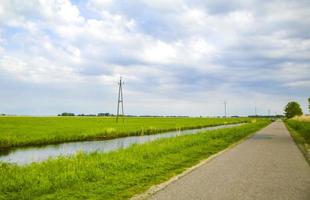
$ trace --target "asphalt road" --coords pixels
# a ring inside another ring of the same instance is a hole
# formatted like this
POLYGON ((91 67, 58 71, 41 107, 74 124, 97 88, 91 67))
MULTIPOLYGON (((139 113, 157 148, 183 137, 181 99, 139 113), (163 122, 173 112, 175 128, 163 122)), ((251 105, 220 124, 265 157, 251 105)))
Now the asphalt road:
POLYGON ((178 200, 195 200, 199 199, 214 200, 228 199, 241 200, 246 199, 277 200, 310 200, 310 168, 300 151, 290 136, 288 131, 282 122, 274 122, 253 136, 242 143, 227 151, 174 182, 170 184, 165 188, 152 195, 149 199, 154 200, 167 200, 171 199, 178 200))

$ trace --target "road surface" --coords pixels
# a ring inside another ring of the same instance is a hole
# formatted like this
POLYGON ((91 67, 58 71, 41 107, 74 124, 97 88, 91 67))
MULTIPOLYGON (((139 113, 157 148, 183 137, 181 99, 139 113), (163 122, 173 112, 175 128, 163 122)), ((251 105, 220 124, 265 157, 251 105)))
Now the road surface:
POLYGON ((191 172, 149 197, 150 200, 196 200, 200 199, 207 200, 222 200, 227 200, 231 199, 238 200, 250 199, 275 200, 310 200, 310 167, 294 142, 290 136, 288 131, 283 123, 279 121, 271 124, 257 133, 253 136, 242 143, 227 151, 205 164, 197 168, 191 172))

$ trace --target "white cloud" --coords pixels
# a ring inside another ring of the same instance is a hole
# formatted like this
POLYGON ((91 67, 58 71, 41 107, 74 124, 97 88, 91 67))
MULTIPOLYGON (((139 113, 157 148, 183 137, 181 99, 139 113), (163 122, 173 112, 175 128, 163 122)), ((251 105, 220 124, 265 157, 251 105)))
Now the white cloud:
MULTIPOLYGON (((289 62, 287 63, 285 63, 280 66, 277 71, 278 72, 278 76, 274 78, 278 78, 277 77, 283 81, 288 82, 294 81, 299 82, 305 82, 300 80, 302 80, 309 79, 310 75, 310 66, 307 64, 301 64, 289 62)), ((296 87, 298 85, 297 83, 296 87)))
MULTIPOLYGON (((248 94, 255 97, 262 107, 271 98, 280 98, 279 103, 272 104, 279 110, 287 99, 285 90, 298 89, 298 99, 304 98, 310 74, 310 69, 308 63, 310 59, 310 42, 307 31, 309 26, 309 6, 301 2, 290 3, 273 1, 265 4, 257 1, 219 2, 196 2, 178 0, 164 1, 131 1, 126 4, 121 1, 104 1, 92 0, 76 5, 73 1, 65 0, 46 1, 40 0, 19 1, 0 0, 0 76, 8 80, 32 84, 53 84, 57 89, 68 83, 79 86, 84 83, 85 88, 105 88, 108 97, 114 94, 109 90, 117 81, 118 77, 122 75, 128 83, 126 87, 129 100, 136 101, 140 96, 150 100, 137 112, 165 112, 178 114, 195 113, 220 113, 221 103, 211 106, 212 101, 221 102, 228 98, 236 108, 234 112, 246 112, 236 104, 245 105, 248 94), (204 105, 205 99, 208 99, 208 105, 204 105), (161 105, 155 104, 162 101, 161 105)), ((136 104, 128 102, 132 107, 128 110, 140 109, 136 104)), ((78 88, 73 88, 74 92, 79 93, 78 88)))
POLYGON ((46 20, 54 23, 61 24, 82 23, 84 20, 84 18, 80 16, 80 14, 79 9, 75 6, 68 0, 59 0, 51 1, 39 0, 38 5, 39 3, 38 8, 40 13, 46 20))
POLYGON ((113 0, 92 0, 88 1, 88 7, 93 8, 107 9, 112 3, 113 5, 113 0))
POLYGON ((156 41, 156 42, 150 45, 148 45, 143 49, 141 58, 150 63, 156 63, 163 64, 170 63, 176 60, 177 59, 176 54, 176 48, 171 45, 161 41, 156 41))
POLYGON ((291 87, 306 88, 310 89, 310 82, 309 80, 305 80, 303 81, 299 81, 287 83, 286 85, 291 87))
POLYGON ((184 1, 180 0, 168 0, 170 1, 162 0, 149 0, 147 1, 140 1, 143 3, 147 6, 160 12, 180 12, 180 9, 183 9, 187 7, 187 6, 184 1))

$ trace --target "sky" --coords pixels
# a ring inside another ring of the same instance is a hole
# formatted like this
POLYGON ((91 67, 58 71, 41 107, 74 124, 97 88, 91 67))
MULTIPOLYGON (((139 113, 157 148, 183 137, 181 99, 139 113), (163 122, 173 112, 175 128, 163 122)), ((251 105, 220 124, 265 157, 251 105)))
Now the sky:
POLYGON ((253 115, 256 107, 257 114, 266 115, 270 109, 271 114, 282 114, 284 106, 290 101, 296 101, 300 103, 304 112, 307 113, 307 99, 310 95, 310 0, 295 0, 263 1, 256 0, 216 1, 194 0, 133 0, 129 1, 113 0, 29 0, 25 1, 15 0, 0 0, 0 113, 27 115, 53 115, 63 112, 85 113, 116 112, 118 79, 122 75, 124 82, 123 90, 125 113, 135 115, 170 115, 215 116, 224 115, 224 101, 227 101, 227 115, 253 115))

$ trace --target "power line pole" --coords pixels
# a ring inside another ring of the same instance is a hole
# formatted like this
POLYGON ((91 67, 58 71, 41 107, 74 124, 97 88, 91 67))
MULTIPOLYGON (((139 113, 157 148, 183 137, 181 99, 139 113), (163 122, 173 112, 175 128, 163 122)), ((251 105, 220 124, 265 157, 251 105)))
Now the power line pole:
POLYGON ((224 101, 224 107, 225 119, 227 116, 227 103, 228 102, 224 101))
POLYGON ((257 109, 255 105, 255 116, 257 116, 257 109))
POLYGON ((124 113, 123 98, 123 93, 122 88, 123 84, 122 77, 120 77, 120 80, 118 84, 119 85, 118 90, 118 96, 117 111, 116 122, 118 122, 119 117, 122 116, 123 118, 123 123, 124 121, 124 113), (120 107, 121 109, 121 116, 120 113, 120 107), (120 106, 121 103, 121 108, 120 106))

